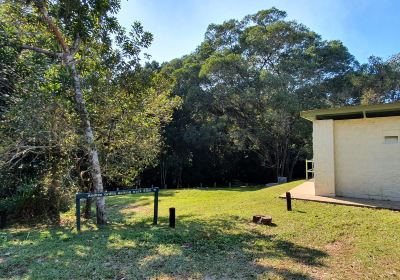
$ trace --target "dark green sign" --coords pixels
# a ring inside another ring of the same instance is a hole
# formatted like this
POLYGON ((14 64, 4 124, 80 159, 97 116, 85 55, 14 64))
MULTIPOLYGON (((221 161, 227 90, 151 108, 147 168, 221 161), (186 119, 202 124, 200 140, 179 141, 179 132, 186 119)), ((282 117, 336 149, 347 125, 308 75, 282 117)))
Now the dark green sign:
POLYGON ((80 213, 80 200, 83 199, 102 197, 114 196, 117 195, 123 195, 143 193, 147 193, 154 192, 154 211, 153 224, 157 226, 158 214, 158 198, 159 188, 155 187, 150 188, 130 189, 125 190, 121 190, 106 192, 84 193, 77 193, 76 196, 76 223, 77 229, 79 232, 81 228, 80 213))

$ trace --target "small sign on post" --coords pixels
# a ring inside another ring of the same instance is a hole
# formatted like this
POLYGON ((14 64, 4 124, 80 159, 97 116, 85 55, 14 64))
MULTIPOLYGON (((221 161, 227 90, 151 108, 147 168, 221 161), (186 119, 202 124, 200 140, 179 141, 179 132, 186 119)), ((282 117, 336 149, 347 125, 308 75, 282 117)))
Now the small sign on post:
POLYGON ((81 229, 81 222, 80 215, 81 217, 80 208, 80 200, 83 199, 95 198, 100 197, 104 197, 120 195, 122 195, 144 193, 154 192, 154 209, 153 224, 157 226, 158 216, 158 200, 159 188, 157 187, 153 187, 151 188, 131 189, 106 192, 86 193, 77 193, 76 196, 76 225, 78 233, 81 229))
POLYGON ((277 184, 282 184, 287 183, 287 177, 278 177, 277 180, 277 184))

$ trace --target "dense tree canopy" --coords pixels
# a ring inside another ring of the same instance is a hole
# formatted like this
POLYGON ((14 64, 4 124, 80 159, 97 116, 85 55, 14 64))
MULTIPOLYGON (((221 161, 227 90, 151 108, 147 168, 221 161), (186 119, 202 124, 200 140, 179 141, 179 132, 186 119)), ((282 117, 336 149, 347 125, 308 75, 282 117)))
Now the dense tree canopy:
MULTIPOLYGON (((0 193, 3 209, 8 209, 11 204, 19 206, 19 214, 27 217, 41 213, 47 213, 57 222, 61 198, 79 190, 83 191, 102 190, 102 181, 119 186, 131 186, 143 168, 154 165, 161 147, 161 127, 169 121, 173 110, 179 103, 179 99, 169 97, 173 82, 169 78, 143 68, 139 62, 140 51, 151 43, 151 35, 144 31, 139 23, 133 23, 131 32, 127 33, 112 15, 119 9, 119 1, 40 1, 26 2, 6 1, 0 6, 1 22, 1 89, 1 177, 5 183, 0 193), (31 200, 34 194, 41 202, 31 200), (21 213, 28 209, 28 213, 21 213)), ((101 223, 105 223, 105 213, 103 208, 103 215, 101 223)))
POLYGON ((108 189, 147 185, 190 186, 236 181, 263 183, 276 180, 276 176, 303 177, 303 160, 311 157, 311 124, 298 116, 301 111, 316 108, 394 102, 400 99, 400 55, 394 56, 386 61, 372 56, 368 63, 360 65, 340 41, 327 41, 300 23, 286 19, 286 13, 275 8, 264 10, 240 20, 230 20, 220 24, 211 24, 207 29, 204 40, 193 53, 160 65, 156 62, 141 61, 141 52, 151 44, 152 36, 136 21, 127 32, 114 17, 121 6, 119 0, 100 0, 16 1, 6 0, 0 6, 0 181, 0 212, 6 210, 20 217, 45 216, 57 223, 60 211, 69 207, 71 194, 77 191, 90 191, 108 189))
POLYGON ((303 159, 311 157, 311 124, 299 117, 299 112, 308 109, 358 104, 362 102, 375 103, 396 101, 399 96, 399 64, 395 57, 387 62, 373 57, 367 65, 360 65, 340 41, 326 41, 303 25, 286 19, 286 12, 271 8, 246 17, 242 20, 230 20, 219 25, 211 24, 206 32, 204 42, 192 54, 163 65, 161 72, 170 73, 177 81, 173 94, 184 98, 182 109, 175 113, 173 121, 165 130, 168 147, 160 165, 162 184, 192 184, 200 182, 215 182, 226 183, 233 180, 260 182, 273 181, 278 175, 292 178, 297 168, 301 172, 294 176, 303 176, 303 159))

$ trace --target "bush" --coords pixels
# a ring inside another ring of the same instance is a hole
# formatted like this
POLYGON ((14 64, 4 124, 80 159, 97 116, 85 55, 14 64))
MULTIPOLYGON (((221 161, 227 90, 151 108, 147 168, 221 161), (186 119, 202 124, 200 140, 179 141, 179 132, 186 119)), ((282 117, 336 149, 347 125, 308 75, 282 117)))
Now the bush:
POLYGON ((13 183, 8 180, 9 184, 5 183, 0 190, 0 212, 7 216, 10 221, 29 222, 51 221, 53 223, 58 223, 60 212, 69 210, 70 193, 64 191, 60 189, 58 184, 54 186, 46 184, 46 180, 38 181, 33 181, 13 183))

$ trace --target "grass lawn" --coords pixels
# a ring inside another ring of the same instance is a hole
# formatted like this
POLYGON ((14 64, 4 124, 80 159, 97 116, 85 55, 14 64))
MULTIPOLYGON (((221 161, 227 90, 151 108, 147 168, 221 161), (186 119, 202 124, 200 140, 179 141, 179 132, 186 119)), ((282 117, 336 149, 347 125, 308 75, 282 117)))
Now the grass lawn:
POLYGON ((62 226, 57 228, 42 226, 33 228, 21 227, 12 227, 0 232, 0 279, 295 279, 400 279, 400 213, 387 210, 376 210, 301 201, 293 201, 293 212, 286 212, 285 201, 277 197, 302 182, 298 181, 269 188, 245 188, 160 191, 160 226, 152 226, 152 194, 123 196, 107 198, 110 225, 103 229, 98 229, 92 221, 83 221, 82 233, 78 235, 74 229, 74 212, 64 214, 62 226), (273 217, 274 226, 255 225, 250 222, 253 214, 267 214, 273 217), (168 207, 177 207, 177 229, 168 228, 168 207))

